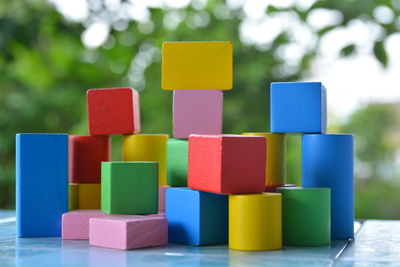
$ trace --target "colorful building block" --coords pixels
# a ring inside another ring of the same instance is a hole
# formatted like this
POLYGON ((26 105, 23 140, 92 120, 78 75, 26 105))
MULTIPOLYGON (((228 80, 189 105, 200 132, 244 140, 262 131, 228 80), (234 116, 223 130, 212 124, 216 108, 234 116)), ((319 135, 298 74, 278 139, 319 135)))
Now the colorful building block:
POLYGON ((233 65, 232 61, 233 55, 232 42, 228 41, 222 42, 164 42, 162 49, 162 88, 165 90, 188 89, 213 89, 228 90, 232 89, 232 73, 233 65))
POLYGON ((168 138, 169 136, 165 134, 138 134, 136 135, 125 135, 123 139, 123 161, 153 161, 158 162, 158 179, 159 186, 166 186, 166 150, 168 138))
POLYGON ((16 134, 16 207, 17 237, 44 237, 61 236, 61 226, 62 214, 68 211, 68 134, 16 134))
POLYGON ((302 138, 302 183, 303 187, 327 187, 331 189, 331 224, 332 228, 331 237, 334 240, 354 238, 354 186, 353 163, 353 136, 346 134, 322 134, 318 135, 314 135, 304 135, 302 138))
POLYGON ((67 212, 62 215, 62 238, 65 239, 81 240, 85 240, 89 239, 89 218, 97 218, 110 216, 110 215, 103 213, 99 210, 95 209, 96 210, 78 210, 67 212))
POLYGON ((264 192, 275 193, 276 193, 278 188, 281 187, 296 187, 296 185, 294 184, 285 184, 281 185, 274 185, 266 186, 264 190, 264 192))
POLYGON ((223 100, 223 92, 219 90, 175 90, 173 94, 173 130, 175 138, 189 138, 189 134, 222 134, 223 100))
POLYGON ((168 188, 166 192, 166 217, 168 221, 168 229, 169 241, 172 242, 194 245, 201 245, 224 244, 228 243, 228 196, 224 195, 208 193, 181 187, 168 188))
POLYGON ((291 246, 321 246, 330 244, 331 229, 330 218, 330 188, 316 188, 283 187, 278 188, 278 192, 282 194, 283 204, 282 212, 283 228, 283 244, 291 246))
POLYGON ((169 139, 167 143, 167 184, 171 186, 187 186, 188 164, 188 140, 173 139, 169 139))
POLYGON ((250 136, 261 136, 266 138, 266 149, 267 153, 266 160, 266 186, 270 186, 281 185, 285 183, 285 135, 281 134, 267 133, 243 133, 243 135, 250 136))
POLYGON ((101 184, 69 184, 69 210, 86 209, 84 210, 91 209, 100 209, 101 205, 101 184))
POLYGON ((276 133, 286 133, 290 132, 299 133, 325 133, 326 131, 327 120, 326 107, 326 88, 319 82, 302 82, 300 83, 271 83, 270 103, 271 109, 271 132, 276 133))
POLYGON ((159 186, 158 193, 158 211, 160 212, 164 212, 165 210, 165 199, 166 189, 170 187, 168 186, 159 186))
POLYGON ((257 251, 282 249, 282 198, 281 194, 275 193, 263 193, 261 194, 233 195, 229 195, 229 248, 237 250, 248 250, 257 251))
POLYGON ((87 101, 88 113, 89 131, 90 135, 100 135, 125 134, 140 133, 140 122, 139 96, 137 91, 131 88, 112 88, 110 89, 91 89, 87 91, 87 101))
POLYGON ((101 211, 108 214, 153 214, 158 212, 158 164, 155 162, 102 162, 101 204, 101 211))
POLYGON ((91 245, 104 247, 124 250, 158 246, 162 246, 168 243, 168 228, 167 220, 162 217, 140 216, 111 216, 113 217, 101 218, 91 218, 89 224, 89 241, 91 245))
POLYGON ((71 135, 69 138, 69 183, 101 183, 101 161, 110 161, 110 136, 75 136, 71 135))
POLYGON ((193 189, 216 193, 237 194, 263 193, 265 186, 266 152, 266 140, 262 137, 237 135, 190 135, 189 141, 188 186, 193 189))

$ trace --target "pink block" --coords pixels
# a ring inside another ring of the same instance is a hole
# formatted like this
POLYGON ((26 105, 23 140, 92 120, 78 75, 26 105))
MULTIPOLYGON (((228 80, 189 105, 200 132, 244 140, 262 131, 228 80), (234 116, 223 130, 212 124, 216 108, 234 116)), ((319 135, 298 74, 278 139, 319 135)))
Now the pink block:
POLYGON ((96 218, 90 219, 89 241, 91 245, 125 250, 166 245, 168 242, 168 226, 167 221, 164 217, 151 216, 130 215, 126 216, 116 216, 104 218, 96 218))
POLYGON ((159 217, 165 217, 165 212, 163 211, 158 211, 160 212, 156 214, 151 214, 145 216, 159 217))
POLYGON ((75 210, 62 214, 62 239, 81 239, 85 240, 89 239, 89 219, 92 218, 108 217, 110 215, 102 213, 100 210, 75 210))
POLYGON ((223 97, 223 92, 219 90, 190 90, 175 90, 173 94, 173 129, 175 138, 188 138, 190 134, 222 134, 223 97))
POLYGON ((169 188, 169 186, 159 186, 158 197, 158 209, 159 213, 161 211, 165 211, 165 193, 167 188, 169 188))

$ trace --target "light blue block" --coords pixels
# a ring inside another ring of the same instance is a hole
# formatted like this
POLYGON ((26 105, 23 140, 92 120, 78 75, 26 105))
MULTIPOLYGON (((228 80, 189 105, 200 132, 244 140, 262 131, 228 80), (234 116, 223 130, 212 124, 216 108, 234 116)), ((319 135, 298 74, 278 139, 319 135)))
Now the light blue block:
POLYGON ((270 97, 271 103, 271 132, 276 133, 325 133, 327 124, 326 100, 326 90, 322 83, 318 82, 301 82, 299 83, 271 83, 271 93, 270 97))
POLYGON ((168 221, 168 233, 169 241, 172 242, 194 245, 228 244, 228 195, 216 194, 194 190, 187 188, 168 188, 166 191, 166 217, 168 221))
POLYGON ((62 214, 68 211, 68 134, 16 134, 16 201, 17 237, 46 237, 61 236, 61 224, 62 214))

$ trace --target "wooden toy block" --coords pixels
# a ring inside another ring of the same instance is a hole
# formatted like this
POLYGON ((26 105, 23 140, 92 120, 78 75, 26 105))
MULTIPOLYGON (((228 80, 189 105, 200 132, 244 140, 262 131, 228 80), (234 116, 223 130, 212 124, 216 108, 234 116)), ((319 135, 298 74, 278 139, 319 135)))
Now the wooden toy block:
POLYGON ((16 209, 17 237, 46 237, 61 236, 61 226, 62 214, 68 211, 68 134, 16 134, 16 209))
POLYGON ((187 186, 188 164, 188 140, 173 139, 169 139, 167 143, 167 184, 171 186, 187 186))
POLYGON ((284 188, 278 188, 278 192, 282 194, 283 203, 282 207, 283 233, 283 245, 300 246, 321 246, 330 244, 331 229, 330 218, 330 188, 310 188, 288 187, 284 188))
POLYGON ((69 179, 70 183, 101 183, 101 161, 110 161, 110 136, 73 136, 73 135, 69 137, 69 179))
POLYGON ((223 100, 223 92, 219 90, 175 90, 173 94, 173 130, 175 138, 188 138, 190 134, 222 134, 223 100))
POLYGON ((331 238, 335 240, 354 238, 354 186, 353 163, 353 136, 346 134, 311 134, 302 136, 302 183, 303 187, 327 187, 331 189, 331 238))
POLYGON ((101 205, 101 184, 69 184, 69 210, 86 209, 84 210, 91 209, 100 209, 101 205))
POLYGON ((90 135, 101 135, 140 133, 140 121, 139 96, 137 91, 131 88, 112 88, 110 89, 91 89, 87 91, 87 101, 88 113, 89 131, 90 135))
POLYGON ((166 219, 161 217, 141 216, 111 216, 113 217, 101 218, 94 218, 90 219, 89 241, 91 245, 104 247, 124 250, 158 246, 162 246, 168 244, 168 224, 166 219))
POLYGON ((263 193, 261 194, 235 195, 229 195, 229 248, 237 250, 250 250, 257 251, 282 249, 282 198, 281 194, 275 193, 263 193))
POLYGON ((304 82, 300 83, 271 83, 271 92, 270 96, 271 110, 271 132, 276 133, 286 133, 290 132, 299 133, 322 133, 326 132, 327 119, 326 108, 326 88, 319 82, 304 82))
POLYGON ((172 242, 194 245, 201 245, 224 244, 228 243, 228 196, 224 195, 208 193, 181 187, 168 188, 166 192, 166 217, 168 221, 168 229, 169 241, 172 242))
POLYGON ((158 212, 158 167, 156 162, 102 162, 101 204, 101 209, 104 213, 111 214, 153 214, 158 212))
POLYGON ((97 218, 111 216, 103 213, 99 210, 95 209, 96 210, 78 210, 67 212, 62 215, 62 238, 65 239, 86 240, 89 239, 89 218, 97 218))
POLYGON ((158 213, 154 214, 144 215, 144 216, 159 217, 165 217, 165 212, 163 211, 159 211, 158 213))
POLYGON ((264 192, 272 193, 276 193, 278 188, 281 187, 296 187, 296 185, 294 184, 284 184, 282 185, 270 185, 265 187, 264 192))
POLYGON ((234 194, 259 193, 263 192, 265 187, 266 141, 264 137, 236 135, 191 135, 189 140, 188 186, 193 189, 216 193, 234 194))
POLYGON ((138 134, 136 135, 125 135, 123 139, 123 161, 153 161, 158 162, 158 180, 159 186, 166 186, 166 151, 167 143, 169 136, 165 134, 138 134))
POLYGON ((267 133, 243 133, 243 135, 252 136, 261 136, 266 138, 266 149, 267 153, 266 160, 266 186, 270 186, 281 185, 285 183, 285 135, 281 134, 267 133))
POLYGON ((162 88, 165 90, 188 89, 213 89, 228 90, 232 89, 233 55, 232 42, 227 41, 221 42, 164 42, 162 49, 162 88))
POLYGON ((165 210, 165 193, 167 188, 169 188, 169 186, 159 186, 158 193, 158 211, 160 212, 164 212, 165 210))

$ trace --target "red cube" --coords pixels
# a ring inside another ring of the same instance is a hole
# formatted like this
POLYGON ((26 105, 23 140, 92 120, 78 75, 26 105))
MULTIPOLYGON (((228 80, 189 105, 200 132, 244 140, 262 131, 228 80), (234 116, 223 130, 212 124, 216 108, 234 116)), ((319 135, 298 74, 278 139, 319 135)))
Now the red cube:
POLYGON ((137 91, 131 88, 114 88, 110 89, 91 89, 87 91, 88 121, 89 119, 89 131, 90 135, 100 135, 125 134, 140 133, 140 127, 139 96, 137 91))
POLYGON ((235 194, 260 193, 264 191, 265 185, 266 153, 266 141, 264 137, 236 135, 190 135, 189 139, 188 186, 193 189, 215 193, 235 194))
POLYGON ((69 138, 69 183, 101 183, 101 161, 110 161, 110 136, 74 136, 72 134, 69 138))

